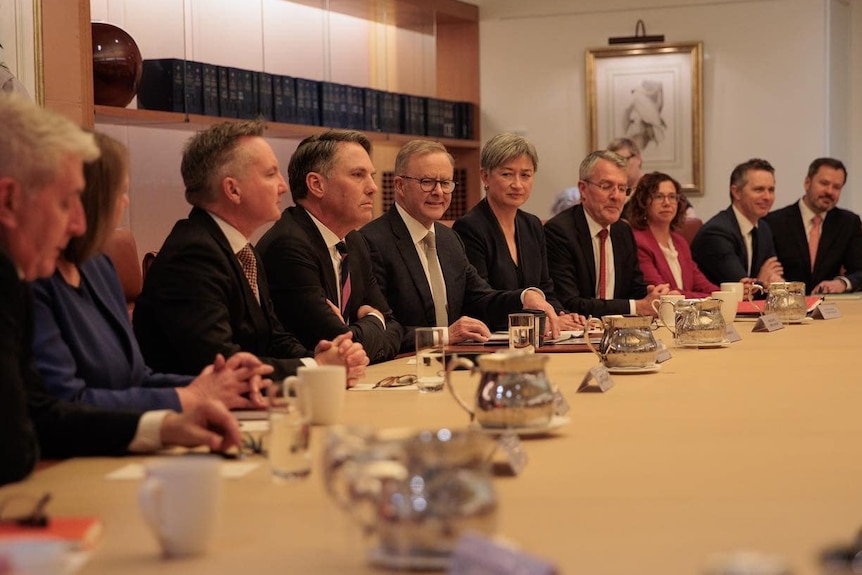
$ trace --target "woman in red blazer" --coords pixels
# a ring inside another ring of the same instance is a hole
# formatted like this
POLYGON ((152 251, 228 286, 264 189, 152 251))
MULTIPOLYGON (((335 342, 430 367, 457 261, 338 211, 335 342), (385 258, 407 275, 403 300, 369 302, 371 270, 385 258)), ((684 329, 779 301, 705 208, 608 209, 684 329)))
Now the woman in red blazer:
POLYGON ((710 297, 712 291, 719 290, 718 286, 709 282, 693 261, 688 243, 678 232, 686 215, 681 208, 685 202, 679 183, 670 176, 659 172, 653 172, 642 177, 630 202, 629 222, 633 230, 638 249, 639 263, 646 283, 654 285, 665 283, 670 285, 671 293, 681 293, 690 298, 710 297))

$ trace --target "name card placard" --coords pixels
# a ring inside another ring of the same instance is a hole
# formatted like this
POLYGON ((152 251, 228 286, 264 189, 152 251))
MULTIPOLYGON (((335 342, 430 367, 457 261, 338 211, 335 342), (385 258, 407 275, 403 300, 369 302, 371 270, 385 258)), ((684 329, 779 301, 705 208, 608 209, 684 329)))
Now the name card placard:
POLYGON ((776 314, 766 314, 759 317, 752 330, 752 332, 773 332, 784 328, 784 325, 776 314))
POLYGON ((670 351, 664 343, 660 338, 657 342, 656 363, 662 363, 672 358, 672 355, 670 351))
POLYGON ((832 302, 821 302, 815 309, 812 315, 815 319, 835 319, 841 317, 841 313, 836 303, 832 302))
POLYGON ((742 340, 741 336, 738 332, 733 324, 728 324, 726 327, 726 339, 731 343, 737 342, 742 340))
POLYGON ((589 370, 585 375, 576 392, 585 392, 598 390, 600 392, 605 392, 613 387, 614 383, 606 366, 599 364, 589 370), (591 380, 595 380, 596 386, 590 385, 591 380))
POLYGON ((510 545, 502 544, 487 538, 475 532, 466 532, 458 541, 453 552, 451 565, 447 574, 452 575, 558 575, 558 570, 552 563, 536 557, 528 555, 510 545))
POLYGON ((523 449, 519 436, 513 430, 508 430, 499 437, 498 444, 505 457, 505 464, 509 471, 514 475, 519 475, 525 468, 528 462, 528 458, 527 454, 523 449))

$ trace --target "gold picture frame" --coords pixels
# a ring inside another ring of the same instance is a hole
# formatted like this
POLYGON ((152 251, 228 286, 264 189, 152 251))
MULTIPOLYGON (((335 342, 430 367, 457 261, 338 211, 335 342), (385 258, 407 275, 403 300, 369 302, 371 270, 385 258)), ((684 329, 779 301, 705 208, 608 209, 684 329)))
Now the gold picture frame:
POLYGON ((641 146, 644 172, 659 171, 667 173, 679 181, 687 195, 703 195, 703 167, 702 70, 703 46, 701 42, 683 43, 637 44, 588 49, 586 53, 586 89, 589 124, 589 150, 604 148, 615 137, 629 137, 641 146))

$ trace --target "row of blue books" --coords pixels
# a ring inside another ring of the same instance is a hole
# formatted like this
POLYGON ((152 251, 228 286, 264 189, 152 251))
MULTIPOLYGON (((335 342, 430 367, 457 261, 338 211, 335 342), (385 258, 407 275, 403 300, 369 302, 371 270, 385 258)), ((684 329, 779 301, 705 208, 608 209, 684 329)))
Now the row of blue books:
POLYGON ((262 118, 270 121, 379 132, 396 133, 471 140, 474 136, 473 104, 396 93, 329 82, 310 80, 178 59, 153 59, 143 61, 143 72, 138 95, 138 108, 234 118, 258 119, 262 118))

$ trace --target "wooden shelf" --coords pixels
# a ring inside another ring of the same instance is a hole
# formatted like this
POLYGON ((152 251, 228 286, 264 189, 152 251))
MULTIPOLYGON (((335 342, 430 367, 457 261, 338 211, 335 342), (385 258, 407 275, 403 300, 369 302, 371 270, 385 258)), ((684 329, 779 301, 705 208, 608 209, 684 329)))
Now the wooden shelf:
MULTIPOLYGON (((95 110, 95 123, 130 126, 140 126, 187 131, 198 131, 220 122, 234 120, 229 118, 160 111, 96 105, 95 110)), ((385 142, 400 145, 414 139, 433 139, 452 149, 478 149, 481 145, 479 141, 447 138, 434 138, 429 136, 365 131, 359 130, 373 142, 385 142)), ((327 131, 330 127, 270 122, 266 122, 267 136, 288 139, 300 139, 327 131)))

